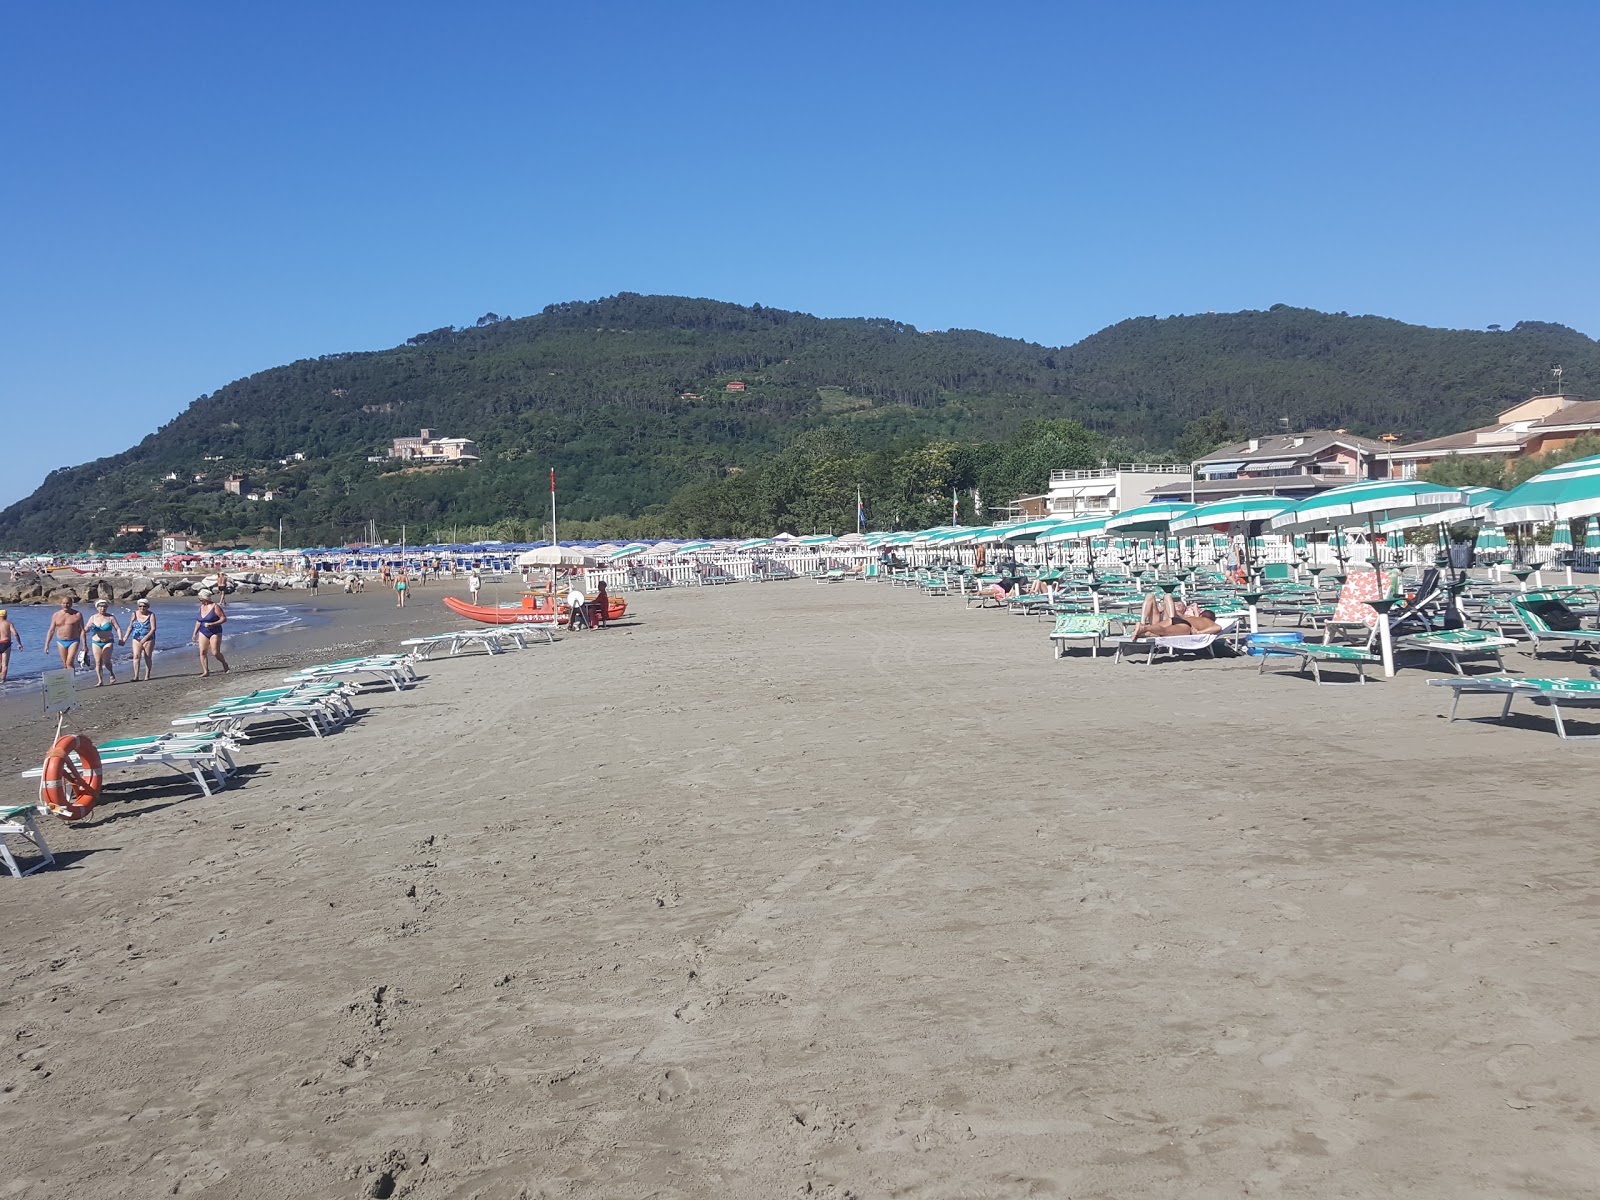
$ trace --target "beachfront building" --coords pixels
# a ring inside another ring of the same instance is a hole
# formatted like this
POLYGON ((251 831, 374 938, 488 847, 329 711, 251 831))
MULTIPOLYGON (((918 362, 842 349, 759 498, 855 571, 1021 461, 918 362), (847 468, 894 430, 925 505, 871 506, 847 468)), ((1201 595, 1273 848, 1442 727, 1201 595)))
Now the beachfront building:
POLYGON ((161 538, 161 552, 169 555, 189 552, 192 547, 191 539, 188 535, 180 534, 163 534, 161 538))
POLYGON ((1297 500, 1334 487, 1387 476, 1388 445, 1380 441, 1357 436, 1342 430, 1319 430, 1257 437, 1216 450, 1193 462, 1193 476, 1175 484, 1171 481, 1153 493, 1156 498, 1202 502, 1249 494, 1279 495, 1297 500))
POLYGON ((436 463, 466 462, 479 460, 478 448, 473 440, 459 437, 435 438, 430 429, 422 428, 419 437, 394 438, 387 457, 409 462, 436 463))
POLYGON ((1574 396, 1557 394, 1536 396, 1500 413, 1496 424, 1393 448, 1384 452, 1393 478, 1415 478, 1422 469, 1452 456, 1493 459, 1503 466, 1520 459, 1566 449, 1580 437, 1600 437, 1600 402, 1574 396))
POLYGON ((1052 470, 1050 480, 1050 489, 1045 498, 1044 511, 1037 514, 1067 518, 1110 515, 1148 503, 1152 492, 1177 486, 1186 489, 1190 478, 1190 467, 1186 464, 1150 464, 1132 463, 1081 470, 1052 470))

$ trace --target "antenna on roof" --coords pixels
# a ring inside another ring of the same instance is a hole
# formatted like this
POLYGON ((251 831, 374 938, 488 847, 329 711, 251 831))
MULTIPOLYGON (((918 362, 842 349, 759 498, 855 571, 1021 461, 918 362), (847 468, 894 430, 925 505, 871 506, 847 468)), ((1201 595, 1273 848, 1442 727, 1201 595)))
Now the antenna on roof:
POLYGON ((1557 366, 1552 369, 1552 374, 1555 378, 1556 382, 1556 396, 1562 395, 1562 386, 1563 367, 1557 366))

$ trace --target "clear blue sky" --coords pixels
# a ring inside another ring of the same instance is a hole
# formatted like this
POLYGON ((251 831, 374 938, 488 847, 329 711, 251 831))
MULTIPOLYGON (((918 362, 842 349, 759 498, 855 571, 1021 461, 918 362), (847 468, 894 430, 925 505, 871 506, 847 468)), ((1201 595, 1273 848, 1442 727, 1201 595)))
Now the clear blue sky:
POLYGON ((1588 70, 1600 35, 1600 4, 1160 4, 406 4, 13 5, 0 48, 3 249, 0 253, 0 505, 26 494, 49 469, 124 449, 205 392, 259 369, 319 353, 390 346, 421 330, 625 290, 700 295, 838 315, 890 315, 925 328, 972 327, 1062 345, 1127 316, 1297 304, 1463 328, 1541 318, 1600 335, 1597 108, 1588 70))

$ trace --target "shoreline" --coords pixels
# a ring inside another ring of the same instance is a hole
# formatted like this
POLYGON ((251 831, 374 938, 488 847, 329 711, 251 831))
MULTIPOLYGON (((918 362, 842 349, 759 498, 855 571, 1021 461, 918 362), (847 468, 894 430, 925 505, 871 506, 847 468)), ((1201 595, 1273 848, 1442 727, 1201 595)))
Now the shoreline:
MULTIPOLYGON (((164 730, 173 717, 217 696, 241 693, 277 683, 281 676, 314 663, 394 646, 401 639, 459 628, 463 621, 439 603, 447 588, 415 588, 404 611, 395 607, 393 593, 374 588, 358 594, 325 591, 314 599, 307 593, 294 601, 312 621, 254 635, 236 655, 223 643, 232 671, 201 677, 195 649, 159 651, 155 657, 152 680, 134 683, 129 676, 131 660, 119 660, 120 682, 97 689, 92 671, 74 671, 77 702, 66 725, 99 741, 109 737, 164 730)), ((48 748, 57 717, 43 714, 42 689, 35 678, 9 694, 0 695, 0 779, 38 765, 48 748)))

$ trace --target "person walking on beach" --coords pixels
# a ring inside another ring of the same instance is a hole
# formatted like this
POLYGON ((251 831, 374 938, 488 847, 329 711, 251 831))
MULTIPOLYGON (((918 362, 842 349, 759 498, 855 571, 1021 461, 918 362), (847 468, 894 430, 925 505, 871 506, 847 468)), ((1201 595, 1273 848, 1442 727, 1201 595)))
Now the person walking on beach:
POLYGON ((205 677, 210 675, 210 657, 216 657, 224 673, 230 670, 222 651, 222 627, 227 618, 222 606, 215 602, 214 595, 210 590, 203 590, 199 592, 200 604, 199 611, 191 641, 198 646, 202 667, 201 675, 205 677))
POLYGON ((102 599, 95 602, 95 614, 87 624, 90 651, 97 680, 96 687, 104 686, 105 674, 109 674, 111 683, 116 683, 112 658, 117 640, 124 636, 118 620, 109 613, 109 601, 102 599))
POLYGON ((478 572, 475 568, 470 574, 468 582, 470 602, 475 605, 477 604, 482 581, 478 572))
POLYGON ((53 614, 45 635, 44 649, 48 652, 52 645, 59 651, 63 669, 72 670, 81 648, 84 634, 84 622, 82 614, 73 607, 74 597, 68 595, 61 597, 61 608, 53 614))
POLYGON ((131 641, 133 649, 133 681, 140 681, 142 668, 144 681, 150 680, 153 667, 153 653, 156 636, 156 618, 147 599, 139 599, 136 605, 136 611, 122 640, 125 645, 131 641))
POLYGON ((395 589, 397 596, 397 608, 404 608, 408 587, 408 573, 402 568, 397 575, 395 583, 395 589))
POLYGON ((316 566, 312 566, 310 573, 308 583, 309 592, 314 597, 318 595, 320 580, 320 571, 316 566))
POLYGON ((0 684, 5 683, 8 675, 10 658, 13 649, 20 650, 24 648, 18 630, 8 618, 8 611, 0 608, 0 684))

